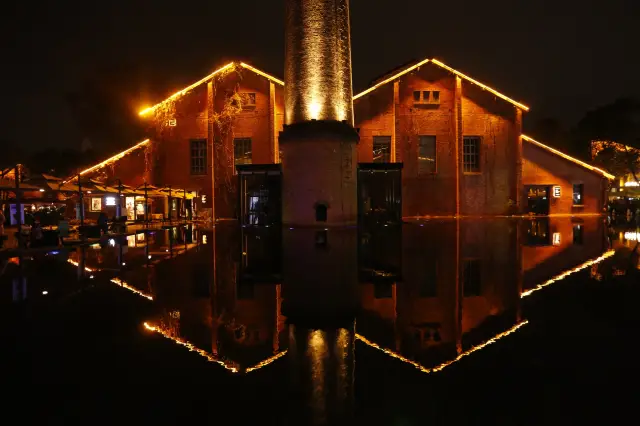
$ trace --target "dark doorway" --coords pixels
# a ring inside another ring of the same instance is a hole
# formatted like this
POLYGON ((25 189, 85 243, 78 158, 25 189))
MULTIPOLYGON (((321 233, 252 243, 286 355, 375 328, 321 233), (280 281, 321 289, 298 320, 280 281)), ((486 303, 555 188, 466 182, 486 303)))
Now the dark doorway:
POLYGON ((360 225, 371 226, 378 226, 402 223, 402 163, 360 163, 358 170, 358 216, 360 225))
POLYGON ((279 164, 269 164, 263 165, 257 164, 255 165, 246 165, 236 166, 238 171, 239 181, 239 218, 242 225, 261 226, 269 226, 279 224, 281 220, 281 173, 279 164))
POLYGON ((550 186, 537 185, 525 186, 527 193, 527 212, 538 215, 548 215, 550 208, 550 186))
POLYGON ((327 220, 327 205, 323 203, 320 203, 316 205, 315 210, 315 218, 316 222, 326 222, 327 220))

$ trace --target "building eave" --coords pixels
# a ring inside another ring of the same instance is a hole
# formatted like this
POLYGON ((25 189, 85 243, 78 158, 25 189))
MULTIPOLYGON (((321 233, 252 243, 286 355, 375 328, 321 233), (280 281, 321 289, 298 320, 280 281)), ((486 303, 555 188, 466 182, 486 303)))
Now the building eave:
POLYGON ((522 134, 522 139, 534 145, 539 147, 576 164, 586 169, 596 173, 610 180, 614 180, 615 176, 612 175, 603 170, 570 156, 558 150, 544 144, 526 135, 522 134))
POLYGON ((231 62, 217 69, 210 74, 175 93, 162 101, 150 107, 144 109, 139 112, 139 116, 145 116, 154 111, 159 107, 167 102, 177 99, 204 83, 208 82, 216 76, 228 71, 232 71, 238 67, 246 69, 275 83, 284 86, 284 82, 244 62, 231 62))
POLYGON ((402 70, 354 96, 352 100, 356 100, 365 95, 405 75, 430 62, 439 67, 446 70, 471 83, 479 87, 512 104, 523 111, 529 111, 529 107, 519 102, 514 100, 490 87, 449 66, 438 60, 429 58, 421 61, 402 70))

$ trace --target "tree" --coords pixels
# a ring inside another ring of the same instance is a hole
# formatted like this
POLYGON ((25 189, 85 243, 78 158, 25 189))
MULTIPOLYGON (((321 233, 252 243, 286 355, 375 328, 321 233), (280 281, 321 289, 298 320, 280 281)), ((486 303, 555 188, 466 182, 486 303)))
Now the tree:
POLYGON ((632 174, 637 182, 640 168, 640 100, 629 98, 623 98, 589 112, 580 121, 574 130, 573 138, 579 146, 590 149, 592 160, 618 176, 632 174))

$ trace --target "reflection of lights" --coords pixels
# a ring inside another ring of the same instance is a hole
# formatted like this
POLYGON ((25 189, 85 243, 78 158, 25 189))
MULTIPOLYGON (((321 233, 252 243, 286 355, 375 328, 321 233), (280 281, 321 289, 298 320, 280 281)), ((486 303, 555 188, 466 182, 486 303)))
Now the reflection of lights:
POLYGON ((177 344, 185 347, 191 351, 195 352, 209 361, 216 363, 220 365, 229 371, 237 374, 238 370, 235 366, 231 365, 224 361, 216 358, 214 356, 203 350, 198 348, 192 344, 178 337, 173 336, 167 331, 146 322, 143 325, 147 330, 155 332, 160 334, 166 338, 173 341, 177 344))
POLYGON ((393 351, 386 349, 358 334, 355 335, 356 339, 364 343, 368 346, 381 351, 386 354, 401 361, 411 365, 420 371, 428 374, 438 372, 455 363, 464 357, 484 348, 513 333, 528 323, 526 320, 515 325, 505 332, 501 333, 479 345, 472 348, 462 353, 452 360, 447 361, 432 368, 428 368, 393 351))
POLYGON ((108 241, 110 246, 115 247, 115 240, 113 239, 109 239, 109 241, 108 241))
POLYGON ((288 350, 286 350, 276 354, 271 357, 264 360, 255 365, 255 366, 247 368, 245 371, 247 373, 254 371, 267 366, 275 361, 280 358, 287 354, 288 350))
POLYGON ((132 292, 149 300, 153 300, 153 296, 152 296, 141 291, 131 286, 125 282, 117 278, 112 278, 111 282, 120 286, 132 292))
POLYGON ((602 261, 603 260, 614 255, 615 251, 611 250, 599 257, 586 262, 570 270, 564 272, 538 285, 531 289, 526 291, 521 294, 521 298, 524 298, 539 290, 565 278, 570 275, 602 261))

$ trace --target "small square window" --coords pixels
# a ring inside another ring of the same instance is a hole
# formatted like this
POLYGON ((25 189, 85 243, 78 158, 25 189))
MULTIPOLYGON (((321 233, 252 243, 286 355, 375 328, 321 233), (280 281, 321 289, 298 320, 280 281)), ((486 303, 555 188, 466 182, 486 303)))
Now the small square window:
POLYGON ((423 91, 422 93, 424 103, 425 102, 429 102, 430 98, 430 91, 423 91))
POLYGON ((256 93, 254 92, 250 92, 248 93, 244 93, 242 97, 243 98, 244 106, 255 106, 256 104, 256 93))
POLYGON ((438 91, 433 91, 432 94, 432 102, 435 103, 439 103, 440 101, 440 92, 438 91))
POLYGON ((419 102, 420 100, 420 91, 415 91, 414 90, 413 95, 414 102, 419 102))

